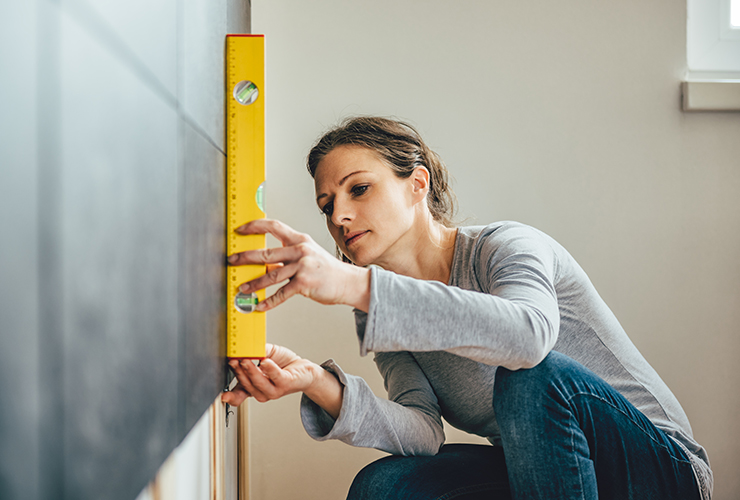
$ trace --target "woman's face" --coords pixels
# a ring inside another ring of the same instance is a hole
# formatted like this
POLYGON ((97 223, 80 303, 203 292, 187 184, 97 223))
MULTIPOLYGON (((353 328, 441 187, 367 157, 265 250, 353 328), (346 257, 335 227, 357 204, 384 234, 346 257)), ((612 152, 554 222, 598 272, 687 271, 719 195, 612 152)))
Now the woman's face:
POLYGON ((425 185, 420 185, 415 174, 405 180, 397 177, 393 171, 369 149, 358 146, 343 145, 335 148, 321 160, 315 172, 315 187, 319 209, 325 214, 328 228, 339 248, 357 265, 364 266, 374 263, 382 265, 414 244, 413 229, 418 201, 426 196, 425 185))

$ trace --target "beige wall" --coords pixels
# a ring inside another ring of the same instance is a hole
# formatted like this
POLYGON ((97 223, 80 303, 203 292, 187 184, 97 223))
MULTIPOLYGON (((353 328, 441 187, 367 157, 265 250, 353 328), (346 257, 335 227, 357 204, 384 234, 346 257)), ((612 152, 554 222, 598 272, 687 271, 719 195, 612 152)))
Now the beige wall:
MULTIPOLYGON (((312 143, 326 127, 350 113, 392 115, 412 121, 452 168, 462 216, 472 224, 512 218, 541 228, 563 243, 583 265, 636 344, 677 395, 690 417, 697 439, 708 449, 716 475, 716 500, 740 497, 740 371, 736 368, 740 353, 740 117, 738 113, 688 114, 681 112, 679 83, 685 70, 685 4, 681 2, 590 2, 579 0, 522 2, 440 1, 253 0, 253 32, 267 34, 267 110, 268 212, 333 248, 313 199, 313 187, 303 162, 312 143)), ((336 443, 315 443, 303 432, 298 415, 298 397, 263 405, 252 403, 253 500, 343 498, 357 469, 381 454, 336 443)), ((364 376, 380 396, 385 393, 370 357, 359 358, 350 308, 319 306, 299 297, 268 315, 268 337, 315 361, 334 357, 347 371, 364 376)))

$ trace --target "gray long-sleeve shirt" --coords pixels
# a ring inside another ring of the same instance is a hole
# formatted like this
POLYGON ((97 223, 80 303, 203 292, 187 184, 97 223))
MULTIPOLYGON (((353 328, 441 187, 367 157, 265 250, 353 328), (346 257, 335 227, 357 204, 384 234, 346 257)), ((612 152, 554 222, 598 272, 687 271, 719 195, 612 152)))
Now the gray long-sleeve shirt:
POLYGON ((370 447, 401 455, 436 454, 444 439, 441 417, 460 430, 485 437, 497 445, 500 435, 492 403, 495 372, 499 365, 513 370, 536 366, 553 349, 585 365, 615 388, 655 424, 683 447, 691 460, 704 500, 710 499, 713 480, 706 451, 694 440, 688 419, 674 395, 633 344, 584 271, 561 245, 541 231, 513 221, 458 229, 449 284, 414 279, 372 267, 370 307, 368 313, 355 310, 357 332, 362 356, 372 351, 388 392, 388 400, 376 397, 363 379, 344 373, 331 359, 322 366, 336 374, 345 389, 339 418, 335 420, 304 395, 301 402, 301 415, 306 432, 316 440, 338 439, 354 446, 370 447))

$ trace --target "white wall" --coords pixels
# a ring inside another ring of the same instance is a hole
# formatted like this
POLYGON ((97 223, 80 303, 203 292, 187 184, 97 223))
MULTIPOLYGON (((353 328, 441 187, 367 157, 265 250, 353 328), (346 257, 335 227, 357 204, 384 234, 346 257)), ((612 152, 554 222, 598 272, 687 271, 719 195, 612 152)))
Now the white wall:
POLYGON ((181 443, 171 454, 160 469, 156 477, 139 495, 136 500, 209 500, 213 489, 211 473, 212 467, 212 430, 213 422, 211 414, 208 410, 196 424, 181 443))
POLYGON ((178 446, 169 456, 150 483, 139 494, 135 500, 238 500, 238 442, 239 408, 230 407, 228 426, 226 419, 226 408, 219 395, 178 446))
MULTIPOLYGON (((412 121, 452 170, 463 218, 474 224, 512 218, 541 228, 563 243, 582 264, 635 343, 678 396, 690 418, 696 438, 707 448, 716 474, 716 500, 740 497, 740 401, 738 360, 740 356, 740 113, 687 114, 680 111, 680 81, 686 66, 685 34, 686 10, 684 2, 588 2, 584 0, 516 2, 376 0, 372 2, 273 0, 252 0, 253 32, 267 35, 267 212, 334 248, 313 200, 313 185, 303 163, 310 146, 323 130, 350 113, 391 115, 412 121)), ((335 443, 315 443, 301 430, 297 397, 262 405, 251 402, 254 500, 343 498, 356 471, 381 453, 335 443)), ((365 377, 378 394, 385 395, 371 358, 359 358, 350 308, 320 306, 298 297, 268 315, 268 337, 319 363, 332 356, 348 371, 365 377)))

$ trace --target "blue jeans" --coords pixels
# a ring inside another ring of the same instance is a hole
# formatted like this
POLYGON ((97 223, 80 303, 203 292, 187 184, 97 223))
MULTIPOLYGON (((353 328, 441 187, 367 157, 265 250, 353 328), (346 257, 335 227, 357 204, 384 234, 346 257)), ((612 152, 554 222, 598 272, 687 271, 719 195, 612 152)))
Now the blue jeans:
POLYGON ((499 368, 496 374, 493 405, 500 428, 503 447, 479 445, 444 445, 436 456, 386 457, 370 464, 357 475, 349 491, 348 500, 426 500, 571 499, 700 500, 700 495, 690 462, 681 448, 620 394, 595 374, 565 355, 552 351, 542 363, 531 369, 515 371, 499 368))

